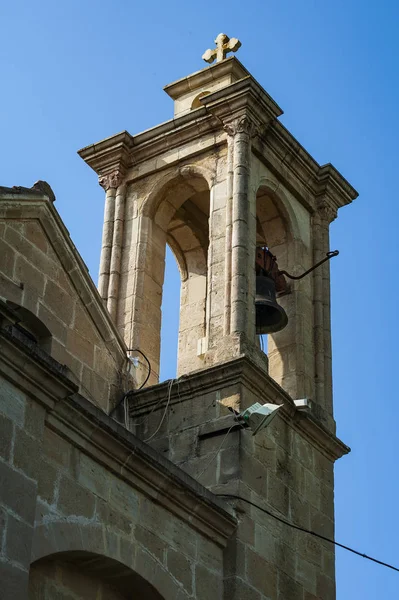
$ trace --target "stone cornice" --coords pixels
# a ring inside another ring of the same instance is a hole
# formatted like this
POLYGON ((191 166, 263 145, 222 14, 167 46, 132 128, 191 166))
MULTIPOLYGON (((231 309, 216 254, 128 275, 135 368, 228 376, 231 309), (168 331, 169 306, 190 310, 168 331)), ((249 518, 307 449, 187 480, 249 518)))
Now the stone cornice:
POLYGON ((107 469, 123 479, 135 489, 139 490, 150 499, 159 504, 223 547, 236 528, 236 520, 225 504, 200 484, 153 449, 117 423, 80 395, 75 394, 56 406, 55 410, 48 414, 47 425, 66 439, 70 439, 74 446, 79 448, 107 469))
POLYGON ((180 79, 164 87, 164 91, 174 100, 185 94, 213 83, 218 80, 230 75, 233 80, 238 80, 250 75, 247 70, 237 58, 232 56, 220 62, 214 64, 188 76, 180 79))
POLYGON ((73 243, 66 228, 52 202, 45 196, 37 197, 5 194, 0 196, 0 218, 15 218, 16 212, 19 219, 33 219, 39 221, 71 282, 82 302, 85 306, 97 330, 111 352, 120 356, 126 356, 126 346, 102 300, 83 260, 73 243))
POLYGON ((202 105, 206 107, 208 111, 224 123, 228 122, 244 114, 253 120, 255 124, 264 129, 267 127, 270 122, 276 119, 283 114, 282 110, 266 91, 250 75, 200 99, 202 105))
POLYGON ((122 176, 126 171, 130 164, 130 150, 133 145, 133 137, 126 131, 107 138, 98 143, 87 146, 77 152, 101 178, 115 172, 119 172, 122 176))
POLYGON ((225 504, 200 484, 156 451, 118 424, 105 413, 77 393, 78 387, 64 375, 64 368, 40 349, 30 347, 0 328, 0 373, 36 401, 47 409, 46 425, 106 468, 156 502, 223 547, 236 528, 236 520, 225 504))
POLYGON ((139 419, 157 404, 161 404, 170 395, 170 407, 190 399, 196 394, 202 396, 207 393, 227 388, 235 384, 243 385, 259 398, 259 402, 264 403, 285 404, 285 409, 279 413, 282 419, 286 420, 325 455, 332 460, 336 460, 350 451, 348 447, 310 414, 301 412, 297 410, 292 398, 271 378, 260 370, 248 357, 244 356, 179 378, 179 385, 173 387, 170 394, 168 387, 170 382, 167 382, 146 388, 134 394, 134 410, 131 408, 131 415, 139 419))
MULTIPOLYGON (((38 348, 33 348, 23 342, 2 326, 0 328, 0 373, 16 386, 49 410, 53 409, 56 403, 62 399, 78 391, 78 386, 66 376, 64 367, 38 348)), ((4 315, 8 318, 1 306, 0 319, 4 315)))
MULTIPOLYGON (((79 151, 80 156, 101 176, 109 173, 121 164, 124 170, 152 159, 160 158, 157 169, 172 166, 170 162, 163 164, 162 157, 165 153, 181 148, 197 139, 213 134, 219 143, 226 143, 225 126, 235 119, 245 116, 254 123, 258 134, 253 143, 253 151, 284 183, 305 207, 312 212, 316 210, 315 199, 325 196, 334 210, 346 205, 358 196, 357 192, 339 172, 330 164, 320 166, 283 125, 278 118, 283 112, 274 101, 252 76, 249 75, 201 98, 202 107, 143 132, 133 137, 125 132, 83 149, 79 151)), ((190 160, 190 154, 186 154, 186 159, 190 160)))

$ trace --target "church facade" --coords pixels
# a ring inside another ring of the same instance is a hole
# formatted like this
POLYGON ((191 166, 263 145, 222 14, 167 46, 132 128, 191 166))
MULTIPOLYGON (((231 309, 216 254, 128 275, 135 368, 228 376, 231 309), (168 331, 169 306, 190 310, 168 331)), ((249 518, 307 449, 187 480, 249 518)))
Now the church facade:
POLYGON ((213 600, 333 600, 335 596, 334 544, 326 540, 334 538, 334 462, 350 450, 336 436, 333 414, 330 315, 329 224, 358 194, 331 164, 320 166, 280 123, 281 109, 238 60, 226 54, 239 48, 240 42, 221 34, 203 59, 214 64, 164 88, 174 103, 174 119, 135 136, 123 132, 78 151, 97 175, 106 194, 98 290, 56 210, 52 188, 42 181, 29 188, 0 188, 0 559, 1 599, 60 600, 182 599, 213 600), (161 308, 167 243, 174 253, 181 277, 177 379, 159 383, 161 308), (284 281, 271 305, 289 318, 287 326, 269 332, 267 354, 259 345, 259 303, 257 259, 259 251, 278 260, 278 277, 284 281), (257 403, 280 407, 272 423, 257 432, 240 416, 257 403))

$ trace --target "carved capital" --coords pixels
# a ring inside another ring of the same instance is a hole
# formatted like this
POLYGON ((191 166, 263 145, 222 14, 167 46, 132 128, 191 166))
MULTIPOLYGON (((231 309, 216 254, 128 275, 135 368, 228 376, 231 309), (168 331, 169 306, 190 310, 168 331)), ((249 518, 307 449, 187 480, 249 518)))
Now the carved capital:
POLYGON ((327 201, 323 199, 317 202, 317 213, 322 221, 326 221, 330 223, 336 219, 337 215, 337 209, 330 205, 327 201))
POLYGON ((255 123, 247 116, 242 116, 229 122, 225 123, 223 127, 227 134, 234 137, 236 134, 241 133, 247 134, 250 139, 260 134, 259 129, 255 123))
POLYGON ((123 180, 123 175, 117 170, 103 176, 100 176, 98 180, 101 187, 106 191, 112 188, 118 188, 120 184, 121 184, 123 180))

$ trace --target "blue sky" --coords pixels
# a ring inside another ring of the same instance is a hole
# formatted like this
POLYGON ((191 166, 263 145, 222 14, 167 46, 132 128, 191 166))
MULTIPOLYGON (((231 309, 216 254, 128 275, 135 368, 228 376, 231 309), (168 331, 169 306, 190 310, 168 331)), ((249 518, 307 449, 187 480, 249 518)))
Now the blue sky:
MULTIPOLYGON (((332 309, 335 409, 339 435, 353 450, 336 464, 336 536, 339 541, 399 566, 398 471, 398 443, 399 402, 397 389, 398 325, 398 228, 399 218, 396 165, 399 126, 398 41, 399 3, 361 0, 301 0, 254 0, 222 2, 149 1, 145 2, 73 0, 62 2, 15 0, 0 5, 2 32, 0 51, 3 87, 0 99, 0 185, 32 185, 38 178, 48 180, 58 197, 56 205, 93 276, 97 280, 104 197, 95 175, 76 154, 77 149, 125 129, 133 134, 172 118, 172 102, 162 90, 163 86, 203 67, 201 55, 221 30, 242 40, 239 58, 284 110, 281 120, 320 163, 332 162, 360 193, 358 200, 341 211, 331 230, 331 249, 339 248, 340 256, 332 261, 332 309)), ((399 574, 337 550, 337 600, 395 600, 398 596, 399 574)), ((164 330, 167 346, 162 365, 165 379, 174 375, 174 344, 177 315, 178 277, 174 263, 168 260, 164 308, 168 325, 164 330)))

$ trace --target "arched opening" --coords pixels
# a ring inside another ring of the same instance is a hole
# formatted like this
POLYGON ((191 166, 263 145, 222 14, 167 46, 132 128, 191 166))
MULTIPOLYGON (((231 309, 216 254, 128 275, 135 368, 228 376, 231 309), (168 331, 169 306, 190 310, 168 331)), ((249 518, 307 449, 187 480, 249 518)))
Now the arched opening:
POLYGON ((160 381, 176 378, 180 312, 180 301, 181 279, 178 264, 172 251, 168 244, 166 248, 165 267, 165 271, 161 310, 162 315, 161 328, 161 346, 160 369, 160 381))
POLYGON ((54 554, 37 561, 31 565, 29 580, 29 600, 43 600, 59 598, 72 598, 76 600, 91 600, 95 598, 103 598, 109 600, 164 600, 160 593, 145 579, 127 566, 106 556, 82 551, 72 551, 54 554))
POLYGON ((18 332, 26 342, 33 344, 50 354, 51 352, 51 346, 52 336, 50 331, 44 323, 33 313, 29 310, 11 301, 6 301, 7 306, 12 312, 15 317, 15 321, 12 326, 15 332, 18 332))
POLYGON ((168 353, 168 331, 173 334, 173 323, 165 323, 161 312, 162 299, 165 315, 172 309, 172 305, 177 303, 177 293, 175 283, 172 289, 169 281, 165 283, 165 255, 168 261, 167 277, 175 278, 170 263, 170 254, 166 252, 167 244, 175 257, 180 275, 180 292, 177 376, 201 367, 201 358, 197 355, 198 340, 203 338, 205 334, 206 300, 207 292, 207 261, 209 241, 209 231, 210 193, 208 183, 204 177, 188 170, 182 172, 162 187, 156 195, 152 197, 149 207, 145 205, 143 211, 147 211, 151 223, 145 243, 145 269, 141 275, 143 292, 143 319, 146 325, 142 329, 140 348, 146 347, 145 352, 152 364, 154 373, 153 384, 159 380, 157 376, 160 370, 161 325, 164 338, 163 346, 168 353))
MULTIPOLYGON (((267 187, 261 186, 258 190, 256 198, 256 246, 267 246, 272 253, 276 256, 279 268, 286 268, 288 255, 287 256, 288 225, 282 214, 277 200, 267 187)), ((261 350, 267 354, 274 349, 273 342, 269 335, 265 334, 258 337, 258 342, 261 350)))
POLYGON ((202 105, 200 101, 202 98, 210 94, 210 92, 209 91, 205 91, 200 93, 194 98, 194 99, 191 105, 191 110, 193 110, 201 107, 202 105))

